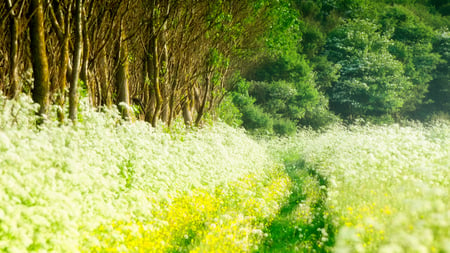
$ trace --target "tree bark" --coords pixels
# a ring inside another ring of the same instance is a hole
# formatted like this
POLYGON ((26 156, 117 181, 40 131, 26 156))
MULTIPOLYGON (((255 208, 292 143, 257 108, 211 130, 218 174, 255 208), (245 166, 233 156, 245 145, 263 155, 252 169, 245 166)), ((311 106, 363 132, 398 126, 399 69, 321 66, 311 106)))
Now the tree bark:
POLYGON ((49 102, 48 94, 49 92, 49 76, 48 61, 46 53, 43 7, 40 0, 31 0, 29 10, 29 16, 31 16, 29 25, 30 31, 30 41, 31 57, 34 81, 34 86, 32 90, 32 97, 34 101, 40 105, 38 113, 42 116, 46 115, 49 102))
MULTIPOLYGON (((118 96, 117 104, 120 111, 124 119, 129 119, 131 115, 128 107, 130 103, 129 102, 128 74, 128 58, 127 60, 128 55, 126 43, 124 40, 124 34, 121 26, 119 29, 119 38, 116 46, 117 54, 117 60, 116 85, 118 96)), ((119 25, 122 26, 122 24, 119 25)))
POLYGON ((90 84, 88 78, 88 71, 89 49, 89 41, 87 27, 87 20, 85 19, 85 15, 83 15, 84 17, 82 24, 82 37, 83 43, 82 49, 83 55, 80 73, 80 79, 84 84, 87 90, 89 98, 89 102, 91 106, 96 106, 96 99, 95 93, 96 91, 95 86, 90 84))
POLYGON ((205 89, 202 100, 201 101, 195 122, 196 123, 194 124, 198 126, 200 123, 202 118, 205 111, 207 101, 207 97, 210 91, 210 73, 206 73, 205 84, 205 89))
POLYGON ((160 77, 159 79, 160 70, 158 52, 158 41, 156 36, 155 36, 151 43, 152 51, 152 79, 153 87, 155 94, 155 106, 154 111, 152 117, 152 121, 151 123, 153 127, 155 127, 159 118, 160 113, 162 106, 162 98, 160 86, 160 77))
POLYGON ((184 122, 186 126, 191 126, 193 120, 192 120, 191 103, 190 99, 188 98, 186 98, 186 100, 183 104, 182 108, 183 112, 183 116, 184 122))
POLYGON ((97 66, 97 71, 99 78, 101 92, 100 96, 101 100, 99 104, 102 105, 106 105, 108 108, 112 106, 113 103, 112 100, 110 85, 111 87, 110 82, 108 78, 108 68, 106 50, 104 47, 99 53, 99 60, 97 66))
POLYGON ((18 20, 18 15, 13 8, 14 8, 13 4, 12 4, 11 0, 7 1, 8 6, 11 10, 10 15, 10 47, 9 56, 10 60, 9 71, 9 79, 10 83, 9 98, 15 98, 19 94, 21 89, 20 84, 18 81, 18 72, 17 68, 18 62, 18 42, 19 44, 18 38, 19 34, 18 27, 19 27, 18 20))
POLYGON ((76 123, 77 117, 78 95, 78 86, 80 63, 81 59, 82 41, 82 35, 81 31, 82 27, 82 23, 81 14, 82 16, 81 7, 81 0, 76 0, 75 7, 74 18, 75 30, 74 35, 75 39, 73 60, 72 77, 71 83, 69 91, 69 117, 73 123, 76 123))
POLYGON ((57 94, 57 101, 56 101, 59 107, 57 111, 57 115, 59 122, 63 122, 65 118, 64 110, 65 98, 66 81, 67 81, 66 77, 67 73, 67 67, 69 59, 69 43, 68 24, 65 35, 65 36, 62 42, 59 63, 59 69, 58 78, 59 84, 57 94))
POLYGON ((17 66, 17 62, 18 40, 18 21, 14 13, 14 11, 11 16, 10 31, 10 67, 9 71, 10 71, 9 75, 10 85, 10 98, 14 98, 20 93, 20 89, 18 79, 17 66))
POLYGON ((59 106, 57 110, 57 117, 60 122, 64 122, 65 118, 64 106, 65 102, 65 92, 68 73, 69 53, 70 27, 70 10, 64 13, 59 5, 51 5, 49 9, 50 13, 50 19, 53 29, 56 34, 59 41, 59 50, 58 71, 57 78, 55 82, 51 84, 51 92, 56 92, 56 104, 59 106))

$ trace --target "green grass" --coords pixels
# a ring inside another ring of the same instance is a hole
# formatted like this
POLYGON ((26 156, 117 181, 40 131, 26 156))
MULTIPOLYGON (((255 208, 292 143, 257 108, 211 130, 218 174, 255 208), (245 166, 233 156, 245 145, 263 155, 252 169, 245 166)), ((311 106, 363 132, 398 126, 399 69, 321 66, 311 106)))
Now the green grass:
POLYGON ((286 163, 286 170, 290 178, 293 183, 291 193, 287 201, 281 209, 278 215, 267 229, 268 235, 259 250, 261 252, 327 252, 334 243, 334 231, 327 212, 325 203, 327 196, 327 182, 313 170, 302 160, 299 160, 294 163, 286 163))

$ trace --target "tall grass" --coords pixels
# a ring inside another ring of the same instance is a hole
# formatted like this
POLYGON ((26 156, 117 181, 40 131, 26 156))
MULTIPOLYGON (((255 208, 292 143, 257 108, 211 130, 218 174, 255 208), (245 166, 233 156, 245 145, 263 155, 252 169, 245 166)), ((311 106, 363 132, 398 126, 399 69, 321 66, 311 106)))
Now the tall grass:
MULTIPOLYGON (((322 207, 330 220, 334 229, 335 245, 327 250, 335 252, 450 252, 450 179, 450 124, 443 122, 438 122, 428 126, 412 123, 407 126, 392 125, 388 126, 358 126, 346 127, 338 126, 321 133, 305 130, 298 133, 295 137, 278 140, 272 140, 268 144, 273 147, 274 153, 285 161, 303 160, 305 164, 323 177, 327 186, 327 198, 322 207)), ((315 192, 317 187, 313 187, 310 191, 315 192)))
POLYGON ((80 119, 76 126, 63 125, 51 120, 38 127, 34 124, 36 108, 27 97, 22 97, 17 101, 9 101, 0 97, 0 251, 5 252, 117 252, 206 251, 210 249, 221 249, 227 252, 251 251, 263 237, 262 229, 268 221, 276 215, 281 202, 289 192, 289 180, 279 164, 274 163, 263 147, 246 136, 244 132, 219 123, 203 129, 192 130, 177 126, 170 130, 160 127, 155 129, 142 122, 123 122, 116 110, 106 110, 101 114, 82 104, 80 119))

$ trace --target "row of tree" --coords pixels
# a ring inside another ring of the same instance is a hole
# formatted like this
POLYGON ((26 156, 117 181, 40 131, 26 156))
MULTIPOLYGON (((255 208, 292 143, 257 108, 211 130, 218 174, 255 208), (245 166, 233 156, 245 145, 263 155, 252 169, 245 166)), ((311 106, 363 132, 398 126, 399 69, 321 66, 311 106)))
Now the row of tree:
POLYGON ((182 116, 186 124, 199 124, 205 115, 218 111, 221 117, 236 125, 242 124, 248 129, 261 129, 282 134, 294 131, 299 124, 319 127, 336 120, 362 118, 393 120, 403 118, 420 118, 433 113, 450 111, 449 57, 450 39, 448 28, 450 24, 449 2, 440 0, 242 0, 144 0, 140 1, 124 0, 4 0, 0 4, 0 90, 12 99, 22 92, 29 93, 40 106, 40 114, 47 115, 49 105, 57 105, 59 120, 64 121, 66 115, 76 122, 79 96, 86 96, 93 107, 117 105, 126 119, 135 115, 155 125, 160 121, 170 125, 175 117, 182 116))
POLYGON ((39 114, 46 115, 50 104, 59 106, 58 117, 62 122, 67 114, 71 120, 76 120, 79 96, 88 96, 90 104, 95 107, 117 105, 125 117, 130 117, 133 109, 138 112, 139 116, 154 125, 160 120, 170 125, 175 117, 182 115, 187 124, 198 124, 206 113, 213 111, 222 100, 228 85, 227 79, 239 64, 239 58, 256 45, 268 22, 264 17, 269 9, 274 7, 270 1, 250 1, 234 0, 220 1, 198 0, 75 0, 4 0, 0 4, 0 90, 12 99, 22 92, 30 93, 36 103, 40 105, 39 114), (68 113, 66 109, 67 97, 69 101, 68 113))

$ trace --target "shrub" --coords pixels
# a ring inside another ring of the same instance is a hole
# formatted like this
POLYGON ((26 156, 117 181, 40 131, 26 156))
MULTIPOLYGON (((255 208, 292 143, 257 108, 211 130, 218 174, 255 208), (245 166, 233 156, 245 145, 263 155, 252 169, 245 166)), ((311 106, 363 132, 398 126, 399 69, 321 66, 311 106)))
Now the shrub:
POLYGON ((239 110, 237 106, 233 103, 231 95, 227 95, 219 106, 218 111, 219 118, 224 122, 229 125, 235 127, 241 126, 243 122, 242 119, 242 114, 239 110))
POLYGON ((241 109, 243 116, 242 115, 243 125, 244 127, 249 130, 259 129, 263 129, 268 131, 271 132, 273 123, 271 118, 269 114, 265 113, 259 106, 251 104, 252 105, 247 105, 241 109))
POLYGON ((290 135, 296 132, 297 126, 296 128, 296 124, 288 119, 281 118, 279 119, 275 119, 273 122, 273 130, 276 134, 281 135, 290 135))
POLYGON ((324 96, 320 96, 320 102, 310 110, 306 111, 305 115, 301 120, 300 118, 299 124, 303 126, 310 127, 316 130, 341 122, 340 118, 332 112, 328 110, 328 100, 324 96))

